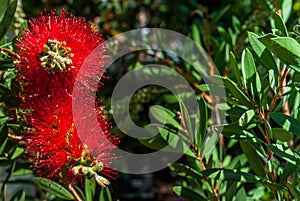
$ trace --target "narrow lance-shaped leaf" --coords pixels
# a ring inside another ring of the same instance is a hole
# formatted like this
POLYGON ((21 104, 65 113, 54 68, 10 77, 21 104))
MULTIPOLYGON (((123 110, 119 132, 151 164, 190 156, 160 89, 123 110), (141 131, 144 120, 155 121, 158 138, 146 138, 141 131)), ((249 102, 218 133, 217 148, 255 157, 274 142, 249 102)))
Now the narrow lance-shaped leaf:
POLYGON ((294 119, 294 118, 284 114, 276 112, 271 112, 270 115, 272 119, 284 129, 293 133, 298 136, 300 136, 300 122, 296 119, 294 119))
POLYGON ((268 49, 274 54, 282 61, 287 64, 291 68, 298 72, 300 72, 300 46, 298 42, 294 39, 289 37, 277 37, 273 35, 269 34, 259 38, 260 41, 265 44, 268 49))
POLYGON ((283 20, 280 15, 276 12, 274 14, 274 18, 275 26, 277 29, 281 31, 284 36, 288 36, 288 32, 286 27, 283 21, 283 20))
POLYGON ((300 155, 295 151, 288 147, 283 146, 285 145, 275 144, 271 144, 267 146, 275 153, 275 154, 284 159, 290 163, 299 166, 300 164, 300 155))
POLYGON ((179 163, 174 163, 169 166, 170 170, 178 174, 179 176, 187 178, 191 178, 194 179, 199 180, 203 179, 203 176, 196 170, 189 166, 179 163))
POLYGON ((100 192, 99 201, 112 201, 112 198, 109 188, 103 187, 105 188, 102 188, 100 192))
POLYGON ((4 36, 8 29, 13 19, 16 9, 18 0, 9 0, 8 3, 7 7, 6 12, 0 23, 0 40, 4 36))
POLYGON ((293 137, 292 133, 289 132, 282 128, 272 128, 273 137, 278 140, 285 142, 289 142, 288 141, 293 139, 293 137))
POLYGON ((239 118, 239 124, 240 126, 244 126, 248 124, 252 119, 255 115, 255 111, 256 110, 252 109, 247 111, 239 118))
POLYGON ((72 194, 65 188, 61 185, 48 179, 39 177, 35 177, 37 178, 34 178, 34 182, 38 185, 39 188, 44 190, 56 196, 57 198, 69 200, 73 200, 74 198, 72 194))
POLYGON ((278 69, 275 61, 271 53, 262 42, 258 40, 258 36, 254 33, 252 32, 248 32, 248 37, 253 51, 258 58, 259 60, 264 66, 266 68, 269 70, 271 69, 274 70, 275 74, 278 75, 278 69))
POLYGON ((23 190, 18 191, 13 197, 12 197, 10 201, 25 201, 25 191, 23 190))
POLYGON ((185 198, 190 201, 204 201, 208 200, 206 199, 196 192, 190 189, 180 186, 176 186, 174 187, 173 188, 173 192, 177 195, 181 197, 185 198))
POLYGON ((85 188, 85 195, 87 200, 93 200, 94 194, 95 194, 95 190, 96 186, 95 181, 94 179, 89 179, 85 178, 85 186, 84 184, 85 188))
POLYGON ((238 84, 242 85, 242 77, 239 69, 238 66, 237 62, 233 53, 231 51, 230 53, 230 63, 232 67, 233 73, 234 73, 237 80, 238 84))
POLYGON ((210 178, 225 181, 236 181, 240 182, 253 183, 261 182, 264 180, 252 174, 233 169, 228 169, 214 168, 210 168, 212 169, 208 169, 201 172, 204 175, 208 176, 210 178))
POLYGON ((237 103, 248 107, 249 108, 253 108, 253 107, 250 100, 248 98, 239 88, 233 81, 228 78, 217 76, 213 76, 211 77, 212 81, 216 81, 218 83, 215 83, 221 85, 224 84, 224 85, 229 92, 230 90, 230 92, 237 103), (220 79, 224 82, 219 83, 220 79))
POLYGON ((256 150, 252 146, 253 142, 249 141, 240 141, 240 145, 243 151, 243 152, 246 156, 251 167, 258 176, 262 178, 265 178, 266 174, 265 173, 264 168, 261 161, 259 156, 256 152, 256 150))
POLYGON ((252 81, 253 76, 255 75, 256 69, 256 68, 253 57, 251 53, 248 49, 247 49, 243 51, 242 56, 242 77, 245 88, 249 88, 248 87, 252 81))

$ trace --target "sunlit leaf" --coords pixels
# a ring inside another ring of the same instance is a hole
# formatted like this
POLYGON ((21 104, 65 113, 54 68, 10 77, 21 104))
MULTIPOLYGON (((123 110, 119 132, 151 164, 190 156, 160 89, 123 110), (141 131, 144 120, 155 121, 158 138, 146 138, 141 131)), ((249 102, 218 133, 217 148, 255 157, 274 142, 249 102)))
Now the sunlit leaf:
POLYGON ((58 183, 55 182, 48 179, 39 177, 35 177, 34 180, 34 181, 40 189, 42 189, 54 195, 58 198, 69 200, 74 200, 74 198, 72 194, 64 187, 58 183))
POLYGON ((239 118, 239 124, 240 126, 244 126, 248 124, 252 119, 255 115, 255 111, 256 110, 252 109, 247 111, 239 118))
POLYGON ((298 136, 300 136, 300 122, 296 119, 287 115, 277 112, 271 112, 270 115, 272 119, 284 129, 293 133, 298 136))
POLYGON ((284 159, 292 164, 300 166, 300 157, 299 153, 298 153, 290 148, 283 145, 277 144, 269 144, 268 146, 275 154, 284 159))
POLYGON ((278 76, 278 71, 276 63, 271 53, 270 52, 263 43, 258 40, 258 36, 254 33, 252 32, 248 32, 248 37, 253 50, 256 55, 261 63, 263 64, 265 68, 274 70, 274 71, 278 76))

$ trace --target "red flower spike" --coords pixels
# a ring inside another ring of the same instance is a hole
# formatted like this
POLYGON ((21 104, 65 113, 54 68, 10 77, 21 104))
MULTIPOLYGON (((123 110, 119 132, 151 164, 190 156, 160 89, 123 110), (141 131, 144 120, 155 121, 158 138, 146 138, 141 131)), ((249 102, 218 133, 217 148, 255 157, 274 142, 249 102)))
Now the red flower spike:
MULTIPOLYGON (((18 51, 18 59, 15 63, 19 70, 20 75, 19 80, 23 88, 21 96, 22 103, 19 108, 25 124, 29 126, 30 130, 25 130, 26 151, 34 165, 37 173, 50 179, 61 180, 65 183, 70 183, 80 181, 82 176, 95 177, 100 186, 104 186, 110 183, 108 180, 96 173, 100 172, 107 176, 110 176, 116 173, 109 169, 112 160, 117 157, 111 152, 119 142, 118 138, 110 134, 111 127, 102 111, 102 106, 95 107, 95 113, 100 127, 103 132, 103 136, 88 136, 88 143, 90 147, 85 146, 80 139, 73 121, 72 108, 72 92, 76 76, 82 64, 92 51, 97 47, 96 53, 89 60, 92 72, 96 72, 103 71, 100 66, 107 63, 107 59, 102 55, 104 50, 101 46, 104 42, 101 36, 97 34, 93 26, 86 22, 85 18, 74 17, 63 10, 59 16, 55 16, 55 11, 51 11, 50 14, 39 14, 38 18, 29 20, 29 28, 19 40, 16 44, 18 51), (91 153, 97 153, 98 157, 94 158, 91 153), (108 138, 110 143, 102 139, 108 138)), ((87 122, 83 129, 91 129, 87 122)), ((98 84, 97 78, 90 77, 94 80, 94 84, 98 84)), ((86 76, 91 76, 89 71, 86 76)))
MULTIPOLYGON (((104 43, 104 41, 91 24, 86 22, 84 18, 78 17, 74 17, 63 10, 59 16, 55 16, 55 11, 52 11, 48 14, 43 15, 41 12, 37 19, 30 19, 29 24, 29 28, 16 43, 19 59, 15 62, 17 67, 18 67, 21 75, 19 79, 23 82, 24 92, 28 90, 33 94, 45 95, 46 97, 49 93, 49 88, 62 89, 70 94, 72 90, 75 79, 82 64, 87 57, 95 48, 104 43), (30 82, 40 83, 33 90, 30 82)), ((96 60, 94 65, 100 66, 96 60)))

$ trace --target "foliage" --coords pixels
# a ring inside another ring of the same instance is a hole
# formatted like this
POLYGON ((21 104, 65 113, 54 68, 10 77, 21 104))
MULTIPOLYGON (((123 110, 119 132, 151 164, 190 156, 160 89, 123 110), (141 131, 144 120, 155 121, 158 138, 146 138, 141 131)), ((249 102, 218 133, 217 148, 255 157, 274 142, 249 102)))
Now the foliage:
MULTIPOLYGON (((150 119, 144 116, 152 105, 162 105, 149 111, 158 123, 152 129, 161 132, 153 138, 136 141, 126 136, 115 127, 114 131, 120 134, 123 147, 140 147, 147 150, 158 150, 171 143, 176 147, 180 143, 192 144, 179 161, 169 166, 170 170, 176 174, 178 185, 173 187, 173 193, 188 200, 300 200, 300 142, 300 115, 299 111, 300 97, 300 47, 299 40, 300 34, 298 21, 299 15, 299 2, 290 0, 275 1, 263 0, 250 1, 244 0, 234 5, 225 4, 229 1, 221 1, 213 6, 203 1, 175 1, 171 3, 164 1, 83 1, 69 1, 65 2, 46 1, 23 1, 23 8, 27 16, 36 16, 36 12, 46 8, 65 8, 77 15, 84 16, 95 23, 106 38, 131 29, 141 27, 159 27, 175 30, 188 36, 205 49, 216 65, 222 76, 210 76, 212 84, 205 84, 195 66, 190 66, 183 61, 163 52, 158 52, 163 56, 159 57, 142 51, 122 59, 122 69, 108 71, 109 79, 103 81, 106 85, 99 95, 106 106, 106 113, 111 116, 110 99, 112 90, 119 78, 128 71, 139 68, 142 64, 152 63, 169 65, 184 76, 192 86, 198 99, 199 109, 192 114, 188 114, 183 103, 175 99, 168 90, 154 86, 147 86, 138 90, 131 99, 131 118, 139 125, 146 125, 150 119), (226 93, 226 105, 212 105, 209 96, 209 88, 222 79, 226 93), (219 125, 208 126, 213 118, 214 107, 219 107, 226 112, 226 121, 219 125), (205 146, 211 149, 202 149, 204 144, 213 145, 219 140, 216 146, 205 146), (209 131, 216 137, 206 138, 209 131), (167 119, 162 114, 162 110, 167 111, 167 119)), ((16 83, 16 74, 12 60, 15 40, 10 38, 21 32, 26 23, 16 24, 17 19, 12 19, 13 13, 22 13, 16 6, 17 0, 8 0, 0 3, 0 33, 1 41, 0 70, 1 74, 0 93, 0 166, 5 168, 6 176, 2 181, 0 200, 5 200, 7 186, 12 183, 24 183, 35 186, 38 190, 37 198, 30 197, 20 190, 9 200, 88 200, 112 200, 117 196, 110 193, 109 189, 95 185, 95 180, 85 180, 82 185, 72 188, 37 176, 32 180, 14 180, 12 176, 32 174, 32 168, 24 156, 24 145, 20 139, 20 125, 16 111, 8 109, 19 105, 18 101, 14 98, 19 89, 16 83)), ((118 110, 122 114, 122 101, 118 110)))

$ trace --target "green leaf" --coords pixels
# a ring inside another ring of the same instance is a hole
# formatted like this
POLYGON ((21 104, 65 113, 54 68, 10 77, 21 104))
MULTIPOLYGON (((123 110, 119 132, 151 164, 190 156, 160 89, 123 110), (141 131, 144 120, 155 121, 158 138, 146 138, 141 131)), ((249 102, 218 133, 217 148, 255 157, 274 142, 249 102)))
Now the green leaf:
POLYGON ((236 200, 239 201, 246 201, 247 199, 247 195, 245 190, 243 186, 242 188, 240 188, 238 192, 237 191, 236 200))
POLYGON ((289 132, 284 129, 280 128, 272 128, 273 137, 278 140, 285 142, 286 142, 293 139, 293 137, 292 133, 289 132))
MULTIPOLYGON (((190 115, 186 107, 182 101, 183 100, 179 100, 179 102, 181 114, 182 121, 183 121, 185 126, 186 126, 187 133, 191 136, 194 136, 193 126, 192 125, 190 115)), ((199 108, 198 109, 199 111, 199 108)))
POLYGON ((25 191, 23 190, 18 191, 13 197, 12 197, 10 201, 25 201, 25 191))
POLYGON ((57 198, 69 200, 74 200, 74 198, 72 194, 65 188, 61 185, 48 179, 39 177, 35 177, 34 180, 34 181, 40 189, 44 190, 56 196, 57 198))
POLYGON ((174 187, 173 188, 173 192, 177 195, 181 197, 185 198, 190 201, 204 201, 208 200, 206 199, 196 192, 190 189, 180 186, 176 186, 174 187))
POLYGON ((7 8, 5 14, 0 23, 0 28, 1 26, 0 33, 0 38, 1 40, 7 31, 14 17, 14 14, 16 10, 18 0, 8 0, 8 3, 7 8))
POLYGON ((300 122, 298 120, 291 117, 287 115, 277 112, 271 112, 270 115, 272 119, 284 129, 293 133, 298 136, 300 136, 300 122))
POLYGON ((33 172, 31 169, 21 168, 17 169, 12 173, 13 176, 17 176, 29 174, 32 174, 33 172))
POLYGON ((267 48, 281 60, 291 68, 298 72, 300 72, 300 46, 298 42, 294 39, 290 37, 277 37, 273 35, 269 34, 259 38, 259 40, 265 44, 267 48))
POLYGON ((85 192, 85 195, 87 200, 93 200, 95 194, 96 186, 95 180, 94 178, 90 179, 85 178, 85 187, 84 185, 85 189, 84 188, 85 192))
POLYGON ((150 114, 157 120, 161 123, 164 124, 172 125, 172 127, 177 129, 181 128, 180 124, 175 120, 176 115, 171 111, 168 109, 161 106, 155 105, 150 108, 150 114))
POLYGON ((279 38, 275 38, 271 40, 273 40, 273 44, 274 54, 283 61, 287 64, 291 65, 295 65, 295 67, 291 66, 290 67, 299 72, 300 70, 299 68, 300 64, 300 46, 298 42, 294 39, 290 37, 281 37, 279 38))
POLYGON ((163 126, 163 125, 152 124, 151 126, 147 126, 146 129, 151 133, 155 136, 154 137, 147 139, 139 139, 139 142, 143 145, 149 148, 156 150, 161 150, 167 146, 169 147, 164 150, 167 151, 178 153, 184 153, 189 156, 194 157, 195 157, 194 153, 192 152, 184 141, 185 139, 182 137, 177 135, 175 131, 163 126))
POLYGON ((0 148, 0 153, 3 153, 4 150, 8 141, 8 140, 7 136, 1 145, 0 148))
POLYGON ((196 170, 189 166, 179 163, 176 163, 169 165, 170 170, 173 172, 177 173, 179 176, 184 177, 190 179, 202 180, 203 178, 203 176, 196 170))
POLYGON ((246 87, 250 85, 247 83, 251 82, 251 80, 255 74, 256 70, 256 68, 253 57, 251 53, 248 49, 245 49, 242 54, 242 66, 241 71, 242 69, 242 75, 244 86, 246 87))
POLYGON ((293 0, 283 0, 282 3, 282 17, 285 24, 290 16, 292 10, 293 4, 293 0))
POLYGON ((212 169, 208 169, 201 172, 203 175, 207 176, 212 179, 215 179, 223 181, 235 181, 239 182, 254 183, 261 182, 264 180, 252 174, 244 172, 234 169, 228 169, 214 168, 210 168, 212 169))
POLYGON ((288 32, 286 27, 283 21, 283 20, 280 15, 276 12, 275 14, 274 12, 274 17, 275 27, 282 32, 283 35, 284 33, 284 36, 288 36, 288 32))
POLYGON ((231 5, 229 3, 227 6, 223 7, 220 11, 212 13, 210 17, 212 20, 212 24, 216 23, 225 15, 228 10, 230 10, 231 5))
POLYGON ((258 36, 254 33, 252 32, 248 32, 248 37, 252 48, 255 54, 258 58, 259 60, 264 66, 264 67, 268 69, 268 70, 273 69, 277 76, 278 74, 278 69, 275 61, 271 53, 270 52, 263 43, 258 40, 258 36))
POLYGON ((102 188, 100 192, 99 201, 112 201, 112 198, 109 188, 105 187, 103 188, 102 188))
POLYGON ((255 115, 255 111, 256 110, 252 109, 247 111, 239 118, 239 125, 242 126, 246 126, 252 119, 255 115))
POLYGON ((200 35, 199 27, 195 24, 193 24, 192 27, 192 38, 196 43, 197 45, 202 46, 201 42, 200 35))
POLYGON ((233 198, 236 194, 237 186, 237 182, 228 182, 226 191, 225 196, 226 199, 224 200, 234 200, 233 198))
POLYGON ((287 163, 284 168, 282 174, 280 176, 280 183, 285 183, 287 178, 291 175, 297 172, 297 170, 299 167, 294 165, 290 163, 287 163))
POLYGON ((16 147, 11 156, 10 155, 11 160, 13 160, 19 156, 24 152, 24 148, 20 147, 16 147))
POLYGON ((200 122, 196 122, 195 128, 196 132, 195 139, 195 144, 199 151, 200 149, 202 144, 205 137, 207 128, 208 120, 208 113, 206 103, 203 97, 201 97, 198 104, 199 105, 199 109, 197 112, 197 118, 200 118, 196 120, 200 122))
MULTIPOLYGON (((296 200, 300 200, 300 196, 299 189, 297 189, 297 187, 298 186, 296 186, 293 184, 289 182, 287 182, 287 186, 291 193, 296 199, 296 200)), ((299 185, 298 187, 299 188, 299 185)))
POLYGON ((265 178, 266 176, 262 162, 254 147, 254 143, 250 141, 240 141, 240 145, 243 152, 246 156, 251 167, 258 176, 262 178, 265 178))
POLYGON ((239 69, 238 66, 236 59, 233 53, 231 51, 230 53, 230 63, 232 67, 232 70, 235 75, 236 80, 237 78, 237 83, 241 85, 242 85, 242 77, 239 69))
POLYGON ((219 134, 216 132, 212 132, 214 133, 207 134, 205 139, 202 145, 201 150, 201 156, 202 158, 206 158, 210 156, 212 152, 216 147, 216 145, 219 139, 219 134))
POLYGON ((226 137, 232 139, 238 140, 240 141, 244 140, 248 141, 246 140, 256 141, 256 138, 254 134, 249 132, 245 130, 241 130, 243 131, 222 131, 222 134, 226 137))
POLYGON ((295 151, 288 147, 283 146, 285 145, 275 144, 269 144, 268 146, 275 154, 284 159, 290 163, 294 165, 300 166, 300 155, 295 151))
POLYGON ((235 105, 239 105, 241 104, 248 107, 249 108, 253 108, 253 107, 250 101, 244 93, 239 89, 238 85, 228 78, 226 77, 216 76, 212 76, 211 79, 213 81, 215 81, 215 83, 220 85, 221 87, 223 83, 228 91, 230 91, 230 92, 234 99, 235 103, 235 105), (223 82, 224 83, 221 82, 220 84, 220 78, 223 82))

